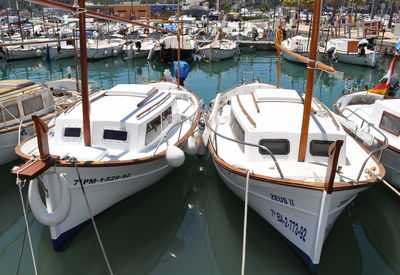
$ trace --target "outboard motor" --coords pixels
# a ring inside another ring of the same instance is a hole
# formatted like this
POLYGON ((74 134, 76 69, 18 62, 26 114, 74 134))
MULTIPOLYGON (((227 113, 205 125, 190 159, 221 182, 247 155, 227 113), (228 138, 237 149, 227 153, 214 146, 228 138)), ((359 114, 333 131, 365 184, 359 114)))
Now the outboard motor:
POLYGON ((327 49, 326 53, 327 53, 328 58, 333 59, 334 59, 334 56, 335 50, 337 48, 333 47, 329 47, 331 48, 327 49))
POLYGON ((369 45, 368 40, 364 39, 362 39, 362 40, 358 42, 358 55, 361 56, 365 56, 365 48, 369 45))
POLYGON ((135 44, 137 51, 140 51, 142 45, 140 40, 137 40, 135 43, 135 44))

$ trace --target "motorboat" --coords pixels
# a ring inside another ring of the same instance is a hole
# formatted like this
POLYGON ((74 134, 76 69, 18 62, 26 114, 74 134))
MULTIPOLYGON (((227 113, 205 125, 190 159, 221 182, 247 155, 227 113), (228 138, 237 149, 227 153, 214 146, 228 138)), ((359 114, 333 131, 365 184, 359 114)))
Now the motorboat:
POLYGON ((221 60, 227 59, 232 57, 239 52, 239 48, 237 43, 231 40, 227 40, 224 39, 220 40, 215 40, 212 42, 198 48, 198 52, 205 60, 213 62, 217 62, 221 60))
MULTIPOLYGON (((81 101, 56 117, 54 128, 45 128, 39 119, 36 123, 36 131, 37 135, 22 142, 16 149, 18 155, 32 164, 40 154, 40 160, 52 158, 57 154, 56 165, 37 176, 29 185, 29 200, 33 214, 39 222, 49 226, 54 249, 63 249, 67 240, 84 226, 91 217, 85 202, 86 198, 93 217, 127 197, 151 185, 161 179, 184 161, 184 152, 177 147, 189 146, 200 117, 200 100, 186 88, 170 82, 157 82, 146 84, 120 84, 108 90, 100 91, 90 96, 90 130, 91 146, 84 145, 86 141, 82 105, 81 101), (37 188, 38 182, 42 183, 48 191, 45 207, 42 202, 37 188), (43 156, 43 152, 47 154, 47 158, 43 156)), ((13 171, 21 176, 23 167, 13 171)))
POLYGON ((19 142, 34 134, 34 123, 31 118, 32 114, 40 117, 44 122, 48 123, 55 118, 61 108, 66 108, 71 104, 73 104, 78 95, 72 92, 76 90, 75 81, 71 79, 62 79, 40 84, 36 84, 30 80, 4 80, 0 81, 0 146, 1 152, 0 156, 0 165, 3 165, 18 158, 14 151, 15 148, 19 142))
POLYGON ((343 63, 372 67, 375 67, 377 63, 381 61, 383 57, 382 53, 377 52, 376 46, 371 49, 368 40, 364 39, 356 39, 336 38, 328 41, 326 45, 326 53, 328 57, 343 63))

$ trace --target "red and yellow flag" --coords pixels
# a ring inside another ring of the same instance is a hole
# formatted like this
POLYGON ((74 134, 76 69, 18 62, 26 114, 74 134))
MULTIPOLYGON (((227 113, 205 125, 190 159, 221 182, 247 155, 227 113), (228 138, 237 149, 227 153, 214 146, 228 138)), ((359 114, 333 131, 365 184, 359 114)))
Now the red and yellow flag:
POLYGON ((388 91, 389 86, 387 82, 385 82, 380 84, 374 88, 368 90, 367 92, 378 94, 386 95, 388 91))

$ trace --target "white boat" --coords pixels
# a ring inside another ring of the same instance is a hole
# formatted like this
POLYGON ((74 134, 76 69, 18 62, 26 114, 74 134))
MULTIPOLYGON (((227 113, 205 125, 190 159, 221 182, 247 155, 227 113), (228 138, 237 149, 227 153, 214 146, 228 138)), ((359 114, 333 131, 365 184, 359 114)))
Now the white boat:
POLYGON ((326 52, 328 56, 340 62, 345 63, 364 66, 375 67, 378 62, 380 62, 383 57, 383 54, 376 51, 376 47, 374 47, 374 50, 368 49, 368 41, 365 39, 361 40, 357 39, 351 39, 342 38, 338 39, 332 39, 327 42, 326 48, 326 52))
POLYGON ((124 45, 123 49, 123 53, 126 57, 128 59, 134 59, 146 57, 149 61, 154 53, 155 44, 154 40, 138 40, 136 41, 130 41, 124 45))
MULTIPOLYGON (((18 158, 14 150, 19 142, 34 134, 34 127, 31 115, 38 115, 43 121, 48 122, 54 118, 58 113, 57 104, 53 94, 61 91, 65 94, 69 93, 74 90, 75 85, 75 81, 71 79, 63 79, 43 84, 35 84, 29 80, 6 80, 0 81, 0 166, 18 158)), ((56 99, 62 101, 62 105, 66 107, 73 102, 73 97, 60 95, 56 99)))
POLYGON ((388 145, 381 156, 381 160, 387 171, 386 178, 393 185, 400 187, 400 141, 399 137, 400 131, 400 99, 398 98, 373 93, 366 91, 360 91, 342 95, 336 100, 334 107, 335 111, 343 117, 339 121, 348 131, 352 133, 362 142, 368 145, 371 149, 375 148, 379 144, 383 144, 387 143, 388 145))
POLYGON ((59 45, 48 46, 46 49, 44 59, 48 60, 48 61, 52 60, 56 60, 66 58, 72 57, 79 52, 79 47, 77 42, 77 48, 75 49, 73 40, 69 41, 62 41, 57 44, 59 45))
POLYGON ((217 62, 225 59, 232 58, 239 50, 238 44, 236 42, 229 40, 215 40, 213 42, 198 48, 198 52, 203 58, 204 59, 213 62, 217 62))
POLYGON ((0 47, 0 59, 2 58, 8 61, 28 59, 41 57, 45 54, 47 45, 51 46, 56 45, 56 41, 53 42, 48 39, 30 39, 28 40, 24 40, 24 42, 20 41, 17 42, 13 41, 9 42, 14 44, 19 42, 22 43, 34 43, 32 44, 25 44, 8 46, 0 47), (44 42, 44 41, 48 41, 48 43, 44 44, 40 42, 44 42), (38 44, 33 44, 38 41, 38 44))
POLYGON ((246 183, 248 179, 248 204, 292 244, 314 272, 319 264, 323 244, 338 216, 357 195, 375 182, 374 173, 383 176, 385 172, 384 167, 350 136, 344 130, 337 121, 337 117, 316 98, 312 98, 310 121, 304 161, 297 160, 300 154, 299 141, 302 135, 302 114, 305 107, 303 98, 294 90, 283 89, 267 84, 257 82, 232 88, 218 95, 213 103, 204 138, 208 140, 208 147, 219 175, 228 187, 244 201, 246 193, 246 183))
POLYGON ((55 126, 46 133, 46 129, 37 131, 37 138, 30 138, 21 143, 16 149, 19 156, 27 160, 42 152, 47 152, 48 158, 58 154, 57 165, 41 174, 30 183, 29 200, 33 214, 42 223, 49 226, 54 249, 62 249, 67 240, 84 226, 91 216, 85 203, 86 198, 92 214, 95 216, 125 198, 155 183, 184 161, 184 153, 177 147, 182 147, 189 139, 188 149, 192 140, 192 136, 200 118, 199 99, 188 90, 169 82, 157 82, 144 85, 134 84, 120 84, 110 89, 93 94, 90 98, 90 146, 86 146, 86 137, 81 102, 61 114, 55 119, 55 126), (37 188, 37 181, 42 182, 47 190, 46 207, 42 203, 37 188), (38 140, 49 144, 47 149, 38 145, 38 140))
MULTIPOLYGON (((292 37, 282 41, 281 44, 282 48, 288 49, 289 50, 295 53, 305 57, 309 57, 309 45, 310 39, 306 37, 300 36, 296 36, 292 37)), ((297 59, 291 55, 284 51, 282 51, 282 55, 284 58, 293 62, 303 63, 307 63, 298 59, 297 59)))
POLYGON ((125 41, 121 39, 103 39, 105 40, 95 39, 97 40, 88 39, 87 42, 87 58, 91 60, 93 60, 116 56, 117 56, 122 53, 122 49, 124 45, 125 41))

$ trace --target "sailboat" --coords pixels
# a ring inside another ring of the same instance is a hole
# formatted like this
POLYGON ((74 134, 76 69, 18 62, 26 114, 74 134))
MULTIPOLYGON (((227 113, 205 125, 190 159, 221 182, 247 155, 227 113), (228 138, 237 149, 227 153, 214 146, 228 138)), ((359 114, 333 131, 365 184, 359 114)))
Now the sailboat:
MULTIPOLYGON (((29 201, 32 212, 37 220, 43 224, 49 226, 54 249, 58 250, 63 249, 71 237, 79 231, 91 218, 127 197, 155 183, 184 162, 184 153, 179 147, 196 148, 194 133, 200 118, 200 101, 197 96, 181 85, 178 70, 178 84, 164 81, 145 84, 120 84, 108 90, 100 91, 89 96, 88 91, 85 13, 79 13, 82 101, 62 113, 56 118, 54 127, 50 128, 37 116, 31 117, 35 123, 36 135, 22 142, 15 150, 18 155, 28 162, 12 171, 20 180, 29 180, 29 201), (39 184, 46 189, 45 204, 43 204, 38 188, 39 184)), ((34 2, 74 11, 76 7, 47 0, 35 0, 34 2)), ((87 11, 92 16, 119 21, 123 19, 87 11)), ((80 8, 84 8, 84 1, 80 1, 80 8)))
MULTIPOLYGON (((312 272, 317 271, 324 242, 341 212, 353 201, 357 194, 377 182, 377 176, 385 176, 385 169, 371 153, 347 133, 340 124, 336 115, 329 110, 325 105, 312 95, 315 70, 319 68, 332 73, 334 68, 316 62, 318 41, 321 0, 315 0, 314 5, 314 18, 310 48, 310 58, 306 60, 308 64, 307 82, 304 96, 294 90, 281 88, 279 82, 279 69, 277 85, 255 82, 235 87, 217 95, 213 103, 206 122, 207 128, 203 136, 204 142, 208 142, 208 148, 218 173, 227 186, 276 229, 305 262, 312 272)), ((283 36, 281 26, 278 31, 276 45, 280 60, 281 41, 283 36)), ((299 56, 292 52, 293 57, 299 56)))

